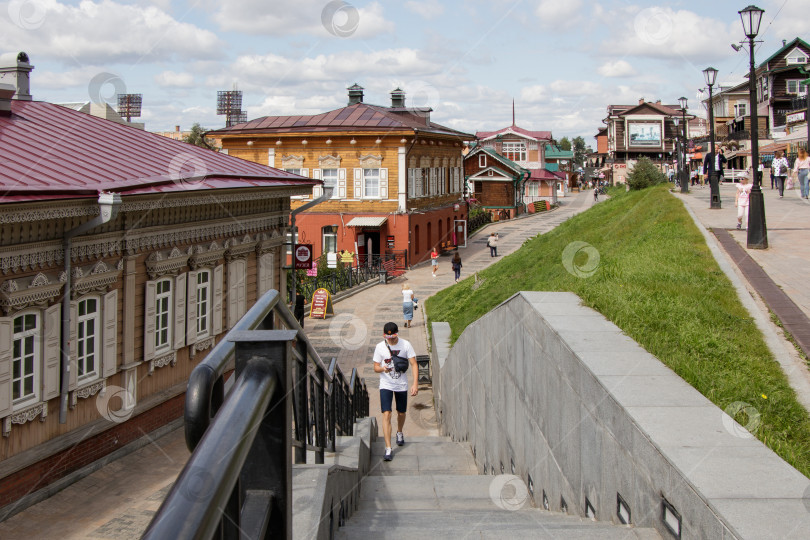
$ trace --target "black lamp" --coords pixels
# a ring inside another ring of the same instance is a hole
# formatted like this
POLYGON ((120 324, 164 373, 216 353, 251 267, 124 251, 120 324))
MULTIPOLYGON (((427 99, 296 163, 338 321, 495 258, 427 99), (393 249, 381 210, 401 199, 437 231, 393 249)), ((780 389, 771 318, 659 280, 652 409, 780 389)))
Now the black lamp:
POLYGON ((760 187, 762 179, 758 168, 759 160, 757 103, 756 90, 756 69, 754 57, 755 38, 759 31, 763 10, 753 5, 749 6, 739 12, 746 37, 748 38, 750 59, 749 72, 750 125, 751 135, 751 169, 754 180, 749 200, 749 218, 747 234, 747 248, 752 249, 767 249, 768 245, 764 203, 764 197, 760 187))
POLYGON ((686 117, 687 103, 687 97, 681 97, 678 99, 683 117, 683 134, 681 148, 683 162, 680 166, 680 171, 681 193, 688 193, 688 181, 686 157, 687 133, 686 117))
POLYGON ((709 89, 709 111, 711 160, 709 162, 709 177, 711 192, 711 198, 710 209, 721 209, 721 204, 719 190, 719 180, 715 173, 715 164, 717 155, 717 151, 715 143, 715 129, 713 111, 713 99, 712 88, 716 81, 718 70, 712 67, 709 67, 703 70, 704 76, 709 89))

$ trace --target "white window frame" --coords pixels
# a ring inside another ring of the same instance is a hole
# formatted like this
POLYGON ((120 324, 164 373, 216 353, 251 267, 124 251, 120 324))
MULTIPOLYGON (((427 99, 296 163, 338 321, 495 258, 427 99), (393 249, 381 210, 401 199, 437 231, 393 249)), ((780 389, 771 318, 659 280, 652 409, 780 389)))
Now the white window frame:
POLYGON ((99 378, 101 370, 101 346, 102 319, 101 315, 102 305, 102 299, 96 296, 87 296, 77 301, 76 317, 77 330, 76 339, 77 361, 77 379, 80 384, 99 378), (82 307, 87 305, 91 301, 95 303, 95 311, 91 313, 82 313, 82 307), (87 331, 88 325, 92 327, 92 336, 93 340, 91 345, 92 351, 88 350, 87 344, 89 336, 87 331), (93 362, 93 370, 88 370, 87 363, 91 358, 93 362))
POLYGON ((483 168, 487 166, 487 157, 485 153, 482 153, 478 155, 479 159, 478 160, 479 168, 483 168))
POLYGON ((196 271, 196 340, 206 339, 211 336, 212 320, 213 288, 213 272, 207 268, 203 268, 196 271))
POLYGON ((537 182, 528 182, 527 185, 527 196, 530 197, 538 197, 539 195, 539 186, 537 182))
POLYGON ((362 198, 367 199, 381 199, 381 168, 361 168, 362 182, 362 198), (374 176, 374 171, 376 171, 376 195, 371 190, 374 186, 372 181, 374 176))
POLYGON ((803 96, 807 94, 807 86, 803 84, 803 79, 790 79, 786 81, 786 93, 794 95, 803 96), (795 89, 791 92, 791 83, 795 83, 795 89))
POLYGON ((174 306, 174 280, 169 277, 167 277, 156 280, 155 297, 155 344, 155 353, 159 354, 173 349, 173 340, 174 318, 173 308, 174 306), (160 322, 162 314, 165 314, 166 325, 163 327, 160 322), (160 339, 162 330, 165 330, 166 336, 165 342, 160 339), (165 290, 161 291, 161 286, 168 283, 168 291, 165 290), (166 309, 161 310, 161 302, 165 302, 166 309))
POLYGON ((735 117, 739 117, 744 116, 747 114, 747 103, 738 103, 734 105, 734 107, 735 117), (741 113, 740 109, 742 109, 741 113))
POLYGON ((13 410, 17 410, 39 401, 41 382, 41 370, 42 350, 41 335, 43 327, 43 322, 41 313, 37 311, 24 311, 12 316, 12 353, 10 366, 11 378, 11 391, 13 410), (18 318, 23 318, 23 326, 25 322, 25 318, 30 316, 34 317, 34 327, 16 332, 15 323, 18 318), (20 352, 22 352, 22 344, 27 341, 31 344, 33 350, 29 354, 17 355, 15 349, 20 340, 20 352), (24 358, 30 355, 33 359, 32 370, 29 375, 23 371, 24 365, 24 358), (30 376, 32 380, 32 393, 22 396, 22 391, 24 387, 24 381, 30 376), (15 371, 14 364, 20 362, 19 377, 14 376, 15 371), (19 395, 15 399, 14 394, 16 384, 19 384, 19 395))
POLYGON ((337 253, 337 229, 333 232, 330 230, 335 226, 331 225, 326 225, 328 226, 323 226, 321 230, 322 234, 322 253, 337 253), (331 252, 328 248, 328 243, 327 238, 331 239, 331 245, 333 249, 331 252), (329 232, 326 230, 329 229, 329 232))
POLYGON ((802 65, 807 64, 808 60, 808 55, 801 50, 796 47, 786 58, 786 65, 802 65))
POLYGON ((525 141, 504 141, 502 144, 502 150, 501 154, 508 159, 516 162, 527 161, 527 150, 525 141), (513 156, 518 155, 517 159, 513 156))

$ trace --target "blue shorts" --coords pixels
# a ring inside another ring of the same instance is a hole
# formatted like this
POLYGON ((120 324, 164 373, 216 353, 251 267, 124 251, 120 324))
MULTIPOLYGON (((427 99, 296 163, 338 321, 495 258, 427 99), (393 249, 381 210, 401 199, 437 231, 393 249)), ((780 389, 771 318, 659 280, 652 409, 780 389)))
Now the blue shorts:
POLYGON ((433 259, 431 260, 432 266, 438 266, 438 259, 433 259))
POLYGON ((394 396, 396 399, 396 408, 398 413, 405 413, 407 410, 407 391, 395 391, 383 389, 380 389, 381 412, 392 412, 392 403, 394 396))

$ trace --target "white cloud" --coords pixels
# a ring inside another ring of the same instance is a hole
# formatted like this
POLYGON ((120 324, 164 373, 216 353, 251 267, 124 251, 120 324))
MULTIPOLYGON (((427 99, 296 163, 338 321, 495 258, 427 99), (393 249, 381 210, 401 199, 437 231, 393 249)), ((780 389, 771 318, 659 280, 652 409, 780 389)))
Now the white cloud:
POLYGON ((601 65, 596 71, 603 77, 626 77, 635 75, 636 71, 630 63, 624 60, 618 60, 616 61, 608 61, 601 65))
POLYGON ((174 19, 159 7, 120 4, 110 0, 83 0, 77 5, 62 4, 57 0, 39 0, 32 2, 14 0, 0 8, 8 12, 12 24, 5 24, 0 35, 0 50, 18 50, 22 44, 35 63, 39 55, 73 63, 77 61, 93 65, 112 62, 164 61, 219 56, 223 45, 213 32, 174 19))
POLYGON ((540 0, 534 12, 537 16, 541 25, 547 28, 566 28, 574 25, 589 12, 591 8, 587 9, 583 9, 582 0, 540 0))
POLYGON ((213 17, 215 22, 224 30, 251 34, 273 36, 277 35, 308 34, 323 37, 343 37, 366 38, 395 31, 394 24, 384 18, 381 4, 373 2, 363 7, 357 7, 341 0, 298 0, 294 2, 274 2, 271 8, 265 0, 233 0, 223 3, 213 17))
POLYGON ((190 88, 194 86, 194 78, 192 74, 185 72, 175 72, 167 70, 155 75, 154 79, 157 84, 162 87, 190 88))
POLYGON ((435 19, 444 13, 444 6, 435 1, 430 0, 416 1, 412 0, 404 3, 405 8, 428 20, 435 19))
POLYGON ((544 85, 533 85, 522 89, 520 94, 522 102, 531 103, 536 103, 544 101, 548 99, 544 85))

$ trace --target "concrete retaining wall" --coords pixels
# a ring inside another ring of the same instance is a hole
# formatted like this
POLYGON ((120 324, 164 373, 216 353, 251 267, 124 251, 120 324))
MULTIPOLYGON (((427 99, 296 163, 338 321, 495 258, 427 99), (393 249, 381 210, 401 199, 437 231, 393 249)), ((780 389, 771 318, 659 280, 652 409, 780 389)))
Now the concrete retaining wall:
POLYGON ((681 538, 719 539, 726 538, 810 538, 810 481, 777 456, 732 419, 597 312, 582 306, 578 297, 570 293, 520 292, 466 329, 452 349, 448 349, 449 327, 446 323, 433 323, 433 352, 434 390, 444 432, 456 440, 469 440, 480 471, 487 474, 514 473, 528 484, 537 506, 543 505, 544 494, 551 511, 561 511, 564 499, 569 513, 586 516, 586 498, 597 520, 621 523, 617 513, 619 496, 625 502, 634 526, 656 528, 665 539, 674 537, 663 522, 665 502, 672 529, 680 528, 681 538))

